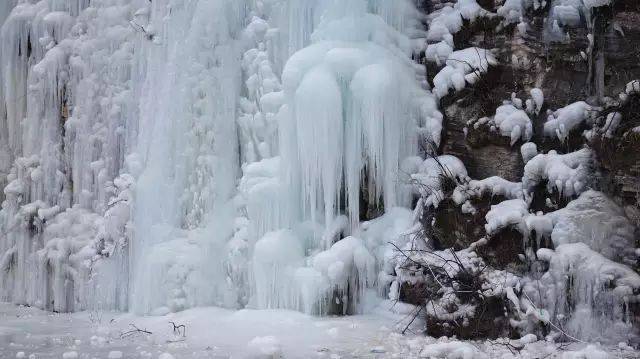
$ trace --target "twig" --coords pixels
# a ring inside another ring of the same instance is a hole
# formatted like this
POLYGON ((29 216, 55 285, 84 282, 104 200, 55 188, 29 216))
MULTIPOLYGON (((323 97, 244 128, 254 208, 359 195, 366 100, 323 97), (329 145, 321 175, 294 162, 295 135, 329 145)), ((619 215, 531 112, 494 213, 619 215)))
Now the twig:
POLYGON ((419 315, 424 307, 422 306, 420 306, 411 320, 405 327, 402 331, 401 333, 404 334, 406 334, 405 333, 413 323, 415 320, 419 315))
POLYGON ((186 326, 184 325, 176 325, 174 322, 170 321, 169 322, 171 325, 172 323, 174 335, 180 335, 181 333, 180 327, 181 329, 182 327, 182 337, 186 337, 186 326))
POLYGON ((141 329, 136 326, 137 325, 131 324, 130 325, 133 329, 126 332, 121 333, 120 338, 122 339, 127 338, 136 334, 140 334, 141 333, 150 335, 153 333, 145 329, 141 329))

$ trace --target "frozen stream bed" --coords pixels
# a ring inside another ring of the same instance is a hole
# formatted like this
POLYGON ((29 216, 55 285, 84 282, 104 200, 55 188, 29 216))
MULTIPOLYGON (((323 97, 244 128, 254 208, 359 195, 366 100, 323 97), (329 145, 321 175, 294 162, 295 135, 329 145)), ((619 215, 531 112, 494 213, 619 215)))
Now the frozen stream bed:
POLYGON ((540 341, 527 344, 519 351, 496 342, 472 343, 443 338, 439 340, 415 334, 400 335, 397 331, 404 316, 390 313, 385 307, 390 303, 383 303, 373 314, 345 317, 314 317, 296 312, 280 310, 247 310, 233 311, 214 307, 194 309, 157 317, 142 317, 129 314, 107 312, 51 313, 32 308, 3 303, 0 307, 0 358, 158 358, 162 359, 183 358, 419 358, 427 357, 472 359, 483 358, 638 358, 638 353, 623 345, 608 348, 595 345, 575 344, 568 346, 540 341), (186 336, 175 335, 171 322, 186 326, 186 336), (131 324, 152 334, 138 333, 126 334, 133 328, 131 324))

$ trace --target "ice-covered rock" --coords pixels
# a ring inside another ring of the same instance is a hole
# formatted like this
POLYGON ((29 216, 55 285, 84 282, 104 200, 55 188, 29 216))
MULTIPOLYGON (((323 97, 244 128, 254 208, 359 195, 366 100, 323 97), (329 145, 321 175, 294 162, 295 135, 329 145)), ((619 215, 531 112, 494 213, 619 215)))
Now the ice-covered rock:
POLYGON ((546 154, 539 154, 527 162, 524 169, 523 186, 530 191, 534 190, 535 186, 545 183, 549 193, 555 191, 562 196, 567 197, 572 197, 578 195, 588 189, 591 178, 592 156, 592 150, 585 148, 575 152, 564 154, 558 154, 555 150, 550 151, 546 154))
POLYGON ((566 207, 545 215, 553 221, 553 229, 550 235, 555 246, 571 243, 585 243, 593 250, 612 260, 621 261, 633 264, 636 258, 635 251, 634 227, 626 216, 622 209, 603 193, 590 190, 583 193, 576 199, 570 202, 566 207))
POLYGON ((610 338, 633 336, 633 331, 629 331, 632 326, 628 312, 628 302, 637 300, 637 294, 640 287, 640 275, 627 266, 607 259, 583 243, 561 244, 555 250, 545 249, 538 250, 537 255, 540 259, 549 262, 550 269, 541 279, 544 287, 541 306, 552 311, 551 315, 564 323, 563 327, 583 339, 610 338))
POLYGON ((584 101, 579 101, 557 110, 550 114, 544 126, 544 132, 546 136, 556 136, 561 141, 565 141, 570 132, 582 124, 589 117, 591 112, 595 109, 584 101))
POLYGON ((533 129, 531 121, 527 113, 520 108, 516 107, 513 103, 508 102, 497 108, 494 116, 490 118, 482 118, 473 124, 477 127, 482 124, 486 124, 491 127, 497 129, 501 136, 509 137, 511 146, 513 146, 516 142, 521 140, 525 142, 530 140, 533 134, 533 129))
POLYGON ((478 81, 483 74, 489 71, 489 67, 497 65, 498 63, 494 55, 489 50, 475 47, 472 47, 452 52, 446 59, 446 66, 437 73, 433 79, 434 87, 434 92, 440 99, 448 94, 450 89, 457 91, 464 89, 468 84, 472 85, 478 81))
POLYGON ((514 199, 510 200, 504 201, 496 205, 491 206, 491 210, 485 216, 487 223, 485 226, 486 233, 490 235, 495 233, 501 229, 509 226, 513 226, 522 232, 526 232, 523 226, 525 226, 524 219, 529 214, 528 205, 523 199, 514 199))
POLYGON ((534 142, 528 142, 523 144, 520 148, 521 155, 525 164, 530 160, 535 157, 538 153, 537 146, 534 142))

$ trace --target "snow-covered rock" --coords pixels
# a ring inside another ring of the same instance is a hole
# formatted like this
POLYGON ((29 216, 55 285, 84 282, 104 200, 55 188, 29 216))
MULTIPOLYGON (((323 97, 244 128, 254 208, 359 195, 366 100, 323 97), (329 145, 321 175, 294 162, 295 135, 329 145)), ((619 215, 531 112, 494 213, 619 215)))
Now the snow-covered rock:
POLYGON ((478 81, 482 75, 488 71, 490 66, 494 66, 498 64, 497 60, 490 50, 474 47, 472 47, 452 52, 446 59, 446 66, 437 73, 433 79, 434 87, 434 92, 440 99, 448 94, 450 89, 457 91, 464 89, 468 84, 472 85, 478 81))
POLYGON ((593 107, 583 101, 579 101, 557 110, 550 114, 544 126, 544 132, 546 136, 556 136, 561 141, 565 141, 570 132, 582 124, 590 115, 594 111, 593 107))
POLYGON ((525 217, 529 214, 528 209, 528 204, 522 199, 513 199, 511 200, 504 201, 496 205, 492 205, 490 210, 486 215, 486 220, 485 231, 490 235, 495 233, 501 229, 506 227, 513 226, 523 232, 525 231, 523 227, 525 217))
POLYGON ((482 118, 473 124, 477 127, 482 124, 486 124, 491 127, 497 129, 501 136, 509 137, 511 146, 513 146, 517 141, 521 140, 525 142, 530 140, 533 134, 533 129, 531 121, 526 112, 520 108, 509 102, 504 104, 496 109, 494 117, 490 118, 482 118))
POLYGON ((571 153, 563 154, 559 154, 555 151, 550 151, 546 154, 539 154, 527 162, 524 169, 523 186, 531 192, 537 184, 546 183, 546 187, 549 192, 557 191, 561 196, 568 197, 572 197, 578 195, 588 189, 591 178, 592 151, 586 148, 571 153))

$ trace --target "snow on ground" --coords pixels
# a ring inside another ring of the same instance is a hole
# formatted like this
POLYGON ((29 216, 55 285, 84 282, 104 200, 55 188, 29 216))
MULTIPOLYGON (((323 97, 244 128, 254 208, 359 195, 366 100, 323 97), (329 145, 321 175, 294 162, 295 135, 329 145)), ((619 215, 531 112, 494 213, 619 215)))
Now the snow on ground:
POLYGON ((142 317, 124 313, 104 312, 84 312, 65 314, 46 312, 33 308, 0 303, 0 358, 7 358, 187 358, 461 358, 465 359, 486 358, 593 358, 626 358, 637 358, 639 353, 624 345, 613 347, 587 346, 583 344, 563 345, 550 342, 525 340, 513 341, 499 340, 491 342, 462 342, 454 339, 425 337, 418 332, 420 324, 413 324, 414 333, 399 334, 400 322, 407 316, 389 311, 393 304, 385 301, 372 314, 342 317, 314 317, 297 312, 282 310, 245 310, 235 311, 212 307, 192 309, 159 317, 142 317), (138 333, 122 337, 122 333, 132 330, 131 324, 152 334, 138 333), (175 333, 171 322, 185 326, 185 336, 175 333), (505 343, 511 343, 513 353, 505 343))

